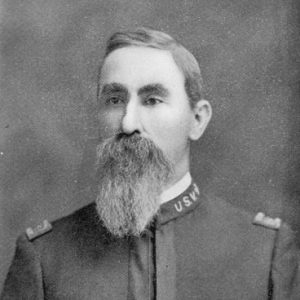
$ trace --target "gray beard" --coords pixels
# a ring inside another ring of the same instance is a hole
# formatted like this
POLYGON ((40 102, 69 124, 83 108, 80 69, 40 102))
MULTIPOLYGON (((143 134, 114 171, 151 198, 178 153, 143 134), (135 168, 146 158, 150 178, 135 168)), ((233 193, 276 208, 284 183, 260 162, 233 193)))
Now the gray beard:
POLYGON ((99 184, 96 202, 97 210, 101 220, 110 233, 115 236, 122 237, 129 235, 140 236, 158 212, 160 205, 160 196, 164 187, 171 178, 173 170, 171 164, 160 149, 158 149, 152 141, 142 137, 138 134, 129 135, 120 134, 115 137, 105 140, 97 147, 97 179, 99 184))

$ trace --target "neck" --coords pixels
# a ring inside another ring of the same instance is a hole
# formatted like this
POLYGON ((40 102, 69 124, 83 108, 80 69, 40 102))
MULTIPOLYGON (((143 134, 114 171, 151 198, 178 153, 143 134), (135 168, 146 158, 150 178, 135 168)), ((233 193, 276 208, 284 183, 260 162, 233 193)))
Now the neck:
POLYGON ((164 188, 164 190, 166 190, 171 187, 175 184, 181 179, 188 173, 190 172, 190 167, 189 152, 187 152, 182 158, 179 162, 177 162, 174 168, 173 176, 171 178, 164 188))

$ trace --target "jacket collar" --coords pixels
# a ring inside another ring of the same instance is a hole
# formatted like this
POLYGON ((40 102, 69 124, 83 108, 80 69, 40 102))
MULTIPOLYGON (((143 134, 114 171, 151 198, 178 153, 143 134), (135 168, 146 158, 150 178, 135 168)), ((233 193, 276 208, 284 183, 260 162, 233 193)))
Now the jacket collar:
POLYGON ((185 191, 190 185, 192 181, 192 179, 190 173, 191 172, 187 172, 182 178, 166 190, 160 195, 161 204, 165 203, 177 197, 185 191))
POLYGON ((200 201, 200 191, 196 183, 193 180, 186 190, 179 195, 173 199, 169 201, 162 204, 160 208, 159 212, 157 216, 157 226, 162 225, 174 219, 185 215, 195 209, 199 205, 200 201))

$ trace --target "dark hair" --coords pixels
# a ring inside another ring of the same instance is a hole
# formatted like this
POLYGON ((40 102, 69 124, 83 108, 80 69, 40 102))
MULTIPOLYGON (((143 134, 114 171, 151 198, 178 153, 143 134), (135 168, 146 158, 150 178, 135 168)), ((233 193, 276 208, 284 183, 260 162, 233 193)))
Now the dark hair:
POLYGON ((137 28, 136 30, 117 32, 110 37, 107 42, 104 59, 115 50, 126 47, 136 46, 153 48, 170 51, 176 64, 182 72, 185 78, 185 89, 191 104, 193 107, 202 97, 202 78, 198 62, 191 52, 190 52, 182 45, 166 33, 146 28, 137 28))

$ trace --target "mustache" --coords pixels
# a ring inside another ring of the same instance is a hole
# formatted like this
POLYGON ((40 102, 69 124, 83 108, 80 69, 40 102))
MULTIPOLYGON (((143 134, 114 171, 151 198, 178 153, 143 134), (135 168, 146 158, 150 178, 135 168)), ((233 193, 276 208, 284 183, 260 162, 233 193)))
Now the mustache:
POLYGON ((97 147, 96 176, 99 177, 102 170, 112 170, 117 167, 125 172, 129 170, 132 175, 132 172, 142 173, 142 169, 146 166, 137 164, 133 165, 127 162, 132 161, 148 162, 146 163, 152 165, 150 164, 154 163, 163 167, 171 166, 171 164, 166 157, 161 149, 155 145, 153 141, 140 135, 141 134, 136 133, 129 135, 123 133, 119 133, 114 136, 103 140, 97 147), (167 166, 165 165, 167 160, 167 166))

